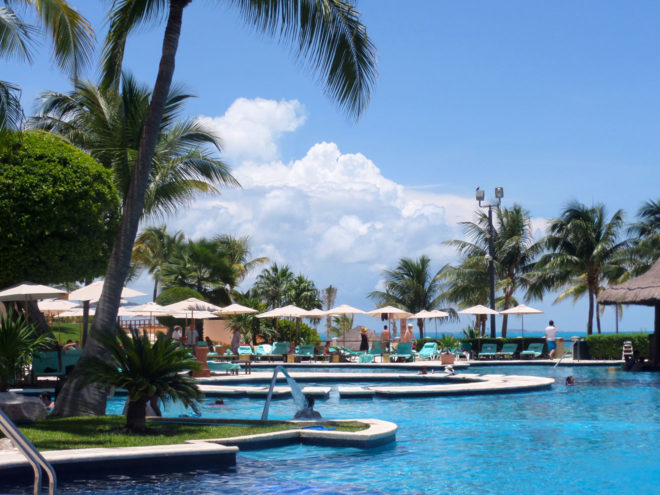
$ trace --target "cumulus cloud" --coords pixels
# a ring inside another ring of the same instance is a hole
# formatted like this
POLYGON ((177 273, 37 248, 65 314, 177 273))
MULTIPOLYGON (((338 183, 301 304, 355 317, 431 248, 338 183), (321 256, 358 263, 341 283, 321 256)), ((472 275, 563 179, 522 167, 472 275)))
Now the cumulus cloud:
POLYGON ((315 143, 302 157, 285 163, 279 156, 278 139, 285 133, 295 132, 305 121, 305 108, 297 101, 248 100, 243 98, 236 101, 222 117, 199 117, 217 128, 225 143, 225 149, 235 167, 233 173, 244 188, 235 190, 224 190, 221 196, 202 198, 170 223, 172 229, 180 229, 193 238, 225 233, 251 236, 252 256, 268 256, 272 261, 289 264, 294 271, 304 273, 322 287, 332 284, 340 289, 341 302, 370 305, 364 297, 378 285, 382 269, 394 266, 401 257, 428 254, 437 268, 453 260, 456 251, 442 244, 444 240, 461 237, 459 222, 471 219, 475 209, 474 199, 448 194, 435 194, 427 189, 408 188, 385 177, 376 164, 362 153, 346 153, 334 142, 315 143))

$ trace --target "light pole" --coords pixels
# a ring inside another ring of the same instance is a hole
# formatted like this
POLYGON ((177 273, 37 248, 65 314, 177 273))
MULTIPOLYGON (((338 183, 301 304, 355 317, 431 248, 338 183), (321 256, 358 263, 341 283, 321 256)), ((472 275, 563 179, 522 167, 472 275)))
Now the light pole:
MULTIPOLYGON (((493 243, 494 233, 492 217, 492 211, 493 207, 499 207, 503 196, 503 187, 495 187, 495 196, 496 202, 489 201, 486 205, 481 203, 485 201, 485 191, 478 187, 476 191, 476 198, 479 203, 479 208, 488 208, 488 252, 485 259, 489 262, 490 296, 490 309, 495 310, 495 284, 494 261, 494 245, 493 243)), ((491 338, 496 338, 496 330, 495 315, 491 315, 490 318, 491 338)))

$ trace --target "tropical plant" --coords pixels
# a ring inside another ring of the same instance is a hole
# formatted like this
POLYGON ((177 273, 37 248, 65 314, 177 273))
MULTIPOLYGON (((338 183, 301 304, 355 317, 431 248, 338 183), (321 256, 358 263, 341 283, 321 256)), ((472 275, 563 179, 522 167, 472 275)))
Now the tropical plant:
MULTIPOLYGON (((41 30, 46 31, 52 39, 55 60, 58 66, 70 75, 75 78, 82 67, 86 64, 93 47, 93 31, 88 22, 64 0, 5 0, 0 8, 0 58, 17 58, 31 63, 33 55, 32 49, 36 44, 35 35, 41 30), (27 23, 12 7, 17 4, 23 7, 30 5, 37 17, 42 29, 27 23)), ((14 84, 0 80, 0 132, 6 129, 17 129, 22 115, 20 107, 19 88, 14 84)))
MULTIPOLYGON (((326 310, 326 311, 334 307, 337 293, 337 288, 330 285, 321 291, 321 297, 323 305, 322 308, 326 310)), ((326 321, 326 334, 328 334, 332 325, 332 316, 327 316, 326 321)))
POLYGON ((231 265, 234 272, 233 277, 234 283, 229 285, 231 290, 234 290, 235 284, 239 284, 247 275, 251 270, 264 263, 268 262, 268 257, 261 257, 250 259, 249 236, 238 237, 234 237, 228 234, 222 234, 213 239, 219 243, 228 260, 231 265))
POLYGON ((179 401, 186 407, 190 407, 196 412, 200 411, 197 400, 203 396, 195 379, 184 372, 190 370, 200 370, 200 364, 185 349, 181 349, 178 343, 161 333, 157 334, 156 341, 152 344, 147 333, 141 335, 133 328, 130 336, 118 328, 114 337, 103 334, 98 338, 109 352, 108 360, 93 356, 79 362, 75 372, 84 385, 95 383, 128 390, 128 403, 126 425, 127 430, 133 432, 142 432, 146 430, 146 403, 155 396, 164 401, 169 400, 179 401))
MULTIPOLYGON (((245 342, 252 342, 253 346, 257 344, 257 337, 261 337, 269 341, 275 334, 275 329, 271 326, 263 319, 255 317, 257 313, 247 313, 243 314, 229 316, 228 320, 232 328, 238 328, 242 335, 245 342)), ((243 293, 236 291, 231 292, 235 303, 257 310, 260 313, 266 311, 266 303, 253 291, 249 290, 243 293)))
POLYGON ((333 317, 333 326, 329 330, 330 335, 338 337, 343 336, 347 333, 353 328, 354 324, 354 315, 341 315, 333 317))
POLYGON ((314 282, 303 275, 296 275, 287 286, 285 303, 294 305, 304 309, 309 310, 321 307, 321 301, 319 296, 319 292, 314 282))
MULTIPOLYGON (((151 94, 148 88, 137 83, 131 75, 124 75, 120 92, 101 88, 88 81, 78 81, 70 93, 46 92, 41 95, 38 115, 30 120, 29 125, 63 136, 78 147, 87 152, 106 167, 112 170, 116 187, 124 199, 128 193, 144 123, 148 112, 151 94)), ((168 96, 159 130, 144 202, 143 215, 156 217, 177 212, 178 208, 189 203, 196 193, 217 193, 219 185, 238 185, 225 164, 211 155, 211 150, 220 151, 220 139, 199 121, 179 119, 185 101, 193 96, 174 86, 168 96)))
POLYGON ((441 349, 454 349, 460 344, 460 340, 456 336, 449 334, 442 334, 440 338, 438 339, 441 349))
POLYGON ((33 327, 26 322, 22 315, 14 313, 11 307, 7 313, 0 315, 0 392, 6 392, 13 380, 22 375, 23 368, 31 363, 34 353, 47 349, 55 341, 48 335, 37 335, 33 327))
POLYGON ((596 312, 598 334, 601 332, 600 319, 595 307, 597 296, 606 282, 617 281, 626 271, 619 255, 630 245, 627 239, 621 239, 621 231, 624 224, 623 210, 616 211, 608 221, 604 205, 589 207, 574 201, 566 207, 559 218, 549 221, 549 235, 542 241, 549 252, 541 257, 529 277, 533 282, 528 291, 528 297, 540 298, 546 290, 564 289, 556 299, 555 303, 571 297, 575 303, 586 293, 589 306, 587 324, 587 334, 591 335, 593 331, 593 317, 596 312))
POLYGON ((164 287, 188 287, 202 294, 203 298, 215 304, 229 304, 231 301, 229 293, 229 286, 234 285, 234 271, 221 245, 217 240, 209 239, 200 239, 195 241, 191 240, 175 246, 168 262, 164 264, 161 270, 160 279, 164 287))
MULTIPOLYGON (((394 270, 386 270, 383 274, 385 281, 385 291, 372 291, 368 297, 375 300, 379 305, 392 305, 413 314, 423 310, 429 310, 438 309, 442 300, 441 283, 437 273, 432 274, 430 270, 430 259, 424 254, 417 259, 402 258, 394 270)), ((420 334, 420 338, 424 338, 424 319, 418 318, 417 323, 420 334)))
POLYGON ((628 275, 631 276, 638 276, 647 271, 660 256, 660 200, 655 201, 649 200, 642 205, 638 211, 638 221, 631 225, 628 229, 628 234, 632 236, 630 248, 623 253, 623 262, 629 264, 630 269, 628 275))
MULTIPOLYGON (((530 214, 517 204, 510 208, 498 208, 493 226, 493 260, 498 290, 502 293, 500 308, 505 309, 512 307, 516 291, 526 288, 530 282, 526 275, 532 268, 534 263, 543 250, 543 243, 534 243, 530 214)), ((488 253, 489 234, 489 215, 479 210, 476 222, 462 222, 468 240, 451 240, 446 243, 457 248, 460 254, 464 256, 463 268, 469 270, 479 267, 487 267, 488 263, 483 264, 473 259, 476 258, 485 260, 488 253)), ((508 324, 508 315, 503 315, 502 324, 502 337, 506 337, 508 324)), ((490 291, 490 280, 486 270, 486 277, 479 277, 490 291)), ((452 276, 459 281, 463 274, 453 272, 452 276)))
POLYGON ((274 308, 283 306, 288 299, 289 286, 294 278, 294 274, 287 265, 280 267, 274 262, 270 267, 263 270, 256 280, 254 285, 254 289, 264 300, 269 308, 274 308))
MULTIPOLYGON (((163 20, 165 11, 167 18, 160 64, 147 116, 145 120, 129 190, 125 197, 122 224, 107 269, 104 288, 92 329, 92 339, 98 334, 110 332, 117 314, 123 285, 129 268, 133 245, 143 211, 145 195, 151 176, 151 168, 173 75, 184 10, 191 0, 147 0, 139 2, 124 0, 114 0, 110 16, 110 26, 103 58, 104 64, 104 86, 117 89, 122 67, 122 61, 128 36, 135 28, 143 27, 146 22, 163 20)), ((375 77, 375 50, 352 4, 344 0, 274 0, 267 4, 250 0, 236 0, 236 4, 247 22, 263 32, 291 42, 300 56, 311 62, 311 67, 323 76, 330 96, 355 115, 359 115, 366 106, 375 77)), ((74 381, 67 383, 60 394, 66 407, 59 410, 60 414, 75 415, 89 411, 101 410, 105 397, 103 393, 91 386, 79 392, 74 381)), ((99 346, 87 345, 83 357, 99 354, 103 352, 99 346)))
POLYGON ((6 138, 7 146, 0 149, 0 220, 0 232, 4 241, 0 253, 0 288, 27 280, 33 280, 42 283, 60 283, 91 279, 102 274, 107 265, 120 218, 119 197, 112 183, 109 172, 87 155, 59 137, 37 131, 14 132, 6 138))
POLYGON ((145 268, 154 280, 153 301, 157 298, 159 285, 163 268, 178 247, 183 243, 184 235, 182 232, 178 231, 172 235, 168 234, 165 225, 159 227, 153 226, 146 227, 139 235, 136 239, 133 250, 132 261, 140 268, 145 268))

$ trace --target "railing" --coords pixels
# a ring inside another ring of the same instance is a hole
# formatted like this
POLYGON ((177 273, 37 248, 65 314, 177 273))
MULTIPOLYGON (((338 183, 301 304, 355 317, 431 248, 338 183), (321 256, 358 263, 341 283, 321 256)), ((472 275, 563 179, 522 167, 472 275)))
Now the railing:
POLYGON ((15 425, 7 415, 0 408, 0 429, 26 458, 31 465, 34 471, 34 482, 33 495, 41 495, 42 479, 42 469, 46 471, 49 479, 49 487, 48 491, 49 495, 55 495, 57 487, 57 476, 52 466, 41 454, 36 448, 23 434, 15 425))

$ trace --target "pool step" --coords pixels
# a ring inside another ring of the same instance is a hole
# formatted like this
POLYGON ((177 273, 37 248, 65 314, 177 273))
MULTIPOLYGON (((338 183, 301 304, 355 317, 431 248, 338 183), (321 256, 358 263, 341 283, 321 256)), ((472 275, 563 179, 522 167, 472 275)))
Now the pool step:
POLYGON ((374 396, 375 394, 374 390, 368 388, 358 387, 343 387, 339 386, 338 389, 339 394, 341 398, 369 398, 374 396))

